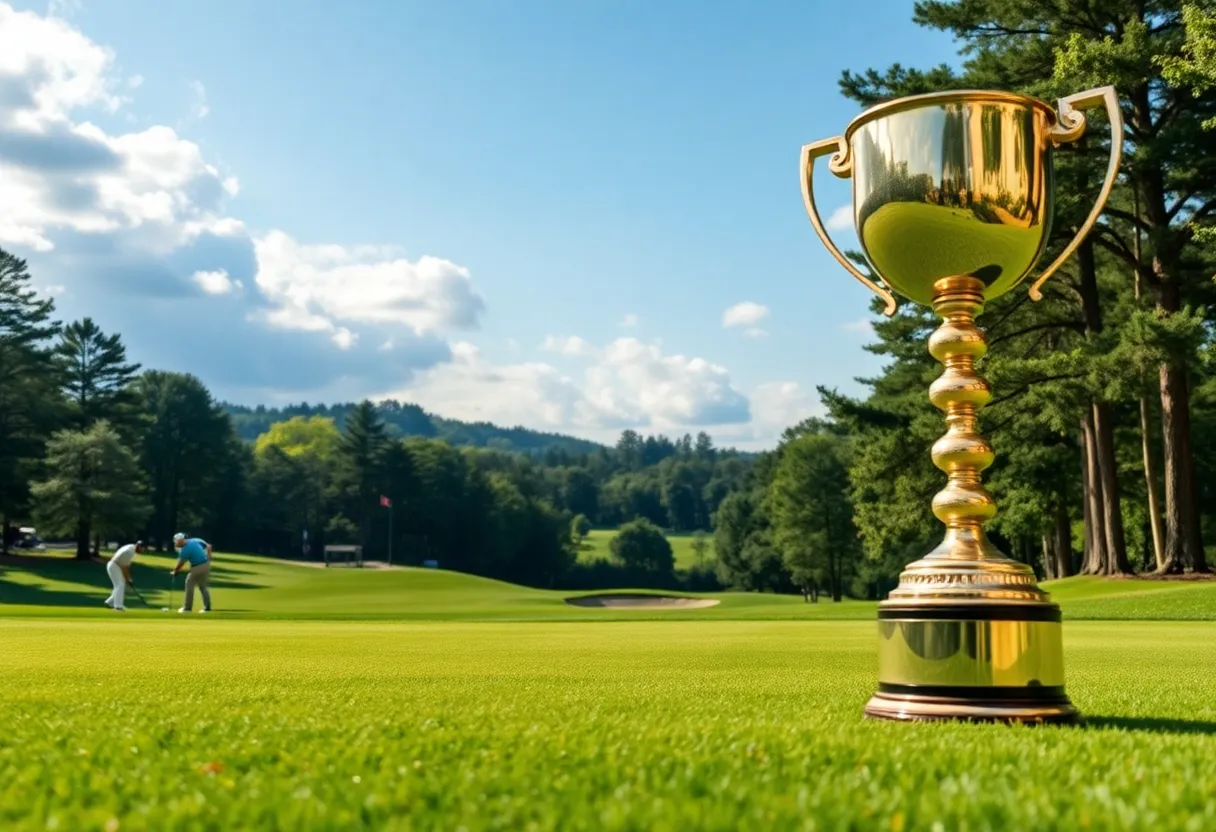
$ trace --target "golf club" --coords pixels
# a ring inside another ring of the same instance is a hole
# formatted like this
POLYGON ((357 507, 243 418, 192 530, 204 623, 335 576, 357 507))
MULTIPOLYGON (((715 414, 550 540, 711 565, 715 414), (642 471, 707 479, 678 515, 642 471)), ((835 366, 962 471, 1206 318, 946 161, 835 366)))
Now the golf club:
POLYGON ((171 583, 169 599, 170 603, 169 606, 162 607, 162 612, 168 612, 172 608, 175 589, 176 577, 172 572, 170 576, 171 580, 171 583))
POLYGON ((144 606, 151 608, 151 606, 139 590, 132 584, 128 584, 127 588, 142 602, 144 606))

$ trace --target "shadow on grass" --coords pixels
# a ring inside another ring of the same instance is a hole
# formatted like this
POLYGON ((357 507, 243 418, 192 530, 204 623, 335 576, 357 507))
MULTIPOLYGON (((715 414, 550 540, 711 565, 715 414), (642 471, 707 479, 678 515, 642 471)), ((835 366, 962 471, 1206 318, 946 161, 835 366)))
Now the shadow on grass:
POLYGON ((1117 729, 1150 733, 1187 735, 1188 734, 1216 736, 1216 722, 1180 719, 1145 717, 1085 716, 1082 728, 1117 729))
MULTIPOLYGON (((37 606, 94 607, 113 589, 103 562, 34 556, 6 558, 0 573, 0 603, 8 605, 37 606), (2 579, 15 573, 35 575, 39 583, 26 584, 2 579), (70 587, 47 588, 47 584, 74 584, 70 587)), ((150 605, 162 604, 170 589, 169 570, 154 562, 141 564, 137 561, 131 572, 137 589, 148 597, 150 605)), ((230 576, 244 571, 213 564, 210 585, 213 590, 263 588, 263 584, 240 580, 230 576)), ((185 580, 184 574, 176 578, 175 595, 180 598, 185 580)))

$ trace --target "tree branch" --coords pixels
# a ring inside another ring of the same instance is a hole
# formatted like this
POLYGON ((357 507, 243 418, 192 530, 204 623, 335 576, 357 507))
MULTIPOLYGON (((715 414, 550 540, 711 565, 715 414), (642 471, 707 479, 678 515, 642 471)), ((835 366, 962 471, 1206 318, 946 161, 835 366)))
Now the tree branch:
POLYGON ((1149 233, 1154 229, 1142 218, 1133 213, 1114 207, 1108 205, 1103 211, 1108 215, 1123 220, 1137 227, 1144 232, 1149 233))
POLYGON ((1031 325, 1015 332, 1004 334, 989 340, 990 346, 1009 339, 1048 329, 1057 328, 1062 328, 1071 330, 1077 332, 1083 332, 1084 328, 1080 322, 1074 321, 1048 321, 1031 325))

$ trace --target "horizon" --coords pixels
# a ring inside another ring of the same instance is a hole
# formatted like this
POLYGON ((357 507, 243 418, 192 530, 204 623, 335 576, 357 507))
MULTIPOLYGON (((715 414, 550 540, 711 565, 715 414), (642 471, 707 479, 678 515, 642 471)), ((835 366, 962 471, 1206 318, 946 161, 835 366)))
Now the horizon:
MULTIPOLYGON (((802 144, 840 133, 859 109, 836 89, 840 72, 893 63, 922 67, 958 60, 951 38, 913 25, 910 2, 886 0, 874 12, 890 22, 879 35, 863 22, 822 27, 823 14, 787 2, 757 10, 591 5, 555 10, 533 2, 503 10, 483 4, 371 4, 347 16, 315 4, 241 6, 228 0, 206 10, 167 8, 142 0, 53 2, 0 4, 0 178, 11 185, 0 196, 0 246, 29 262, 35 282, 65 321, 88 316, 122 337, 131 359, 149 368, 194 373, 220 401, 247 407, 396 399, 446 419, 511 426, 609 444, 626 428, 645 436, 707 432, 718 445, 753 452, 774 447, 784 429, 822 411, 816 385, 858 396, 883 362, 862 349, 870 333, 869 294, 840 269, 815 237, 801 204, 794 161, 802 144)), ((848 219, 849 184, 820 175, 820 209, 843 249, 856 244, 848 219)))

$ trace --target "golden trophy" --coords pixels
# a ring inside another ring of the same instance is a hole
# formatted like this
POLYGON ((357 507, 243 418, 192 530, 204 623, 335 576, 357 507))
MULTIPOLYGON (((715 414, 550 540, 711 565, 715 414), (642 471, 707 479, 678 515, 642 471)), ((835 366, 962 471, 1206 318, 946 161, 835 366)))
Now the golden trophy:
POLYGON ((932 501, 933 513, 946 525, 944 540, 927 556, 905 567, 898 586, 879 606, 879 688, 864 709, 868 717, 907 720, 959 719, 1040 722, 1076 722, 1079 714, 1065 693, 1060 609, 1037 584, 1032 568, 1005 556, 987 539, 983 525, 997 513, 994 499, 982 484, 981 473, 993 462, 994 451, 978 430, 978 412, 992 398, 989 386, 974 367, 987 350, 985 334, 974 324, 986 301, 1014 289, 1034 268, 1048 241, 1053 211, 1052 147, 1079 139, 1087 129, 1084 110, 1104 104, 1112 132, 1110 160, 1099 197, 1073 240, 1030 286, 1032 300, 1040 300, 1040 286, 1071 256, 1098 219, 1113 186, 1120 163, 1123 125, 1115 89, 1103 87, 1060 99, 1057 112, 1041 99, 999 91, 957 91, 913 96, 878 104, 859 114, 840 136, 803 146, 800 163, 803 197, 812 225, 831 254, 854 277, 886 301, 886 315, 896 312, 894 293, 932 308, 944 321, 929 338, 928 350, 945 368, 929 390, 930 401, 946 415, 947 431, 932 447, 932 459, 949 480, 932 501), (812 188, 814 160, 829 153, 829 171, 852 182, 854 224, 863 254, 883 285, 876 284, 845 257, 829 238, 815 205, 812 188))

